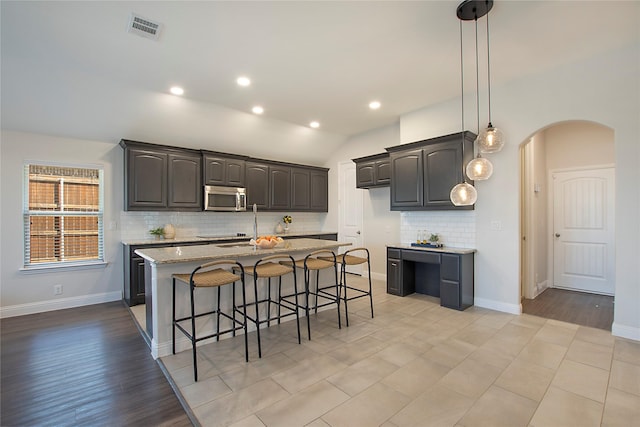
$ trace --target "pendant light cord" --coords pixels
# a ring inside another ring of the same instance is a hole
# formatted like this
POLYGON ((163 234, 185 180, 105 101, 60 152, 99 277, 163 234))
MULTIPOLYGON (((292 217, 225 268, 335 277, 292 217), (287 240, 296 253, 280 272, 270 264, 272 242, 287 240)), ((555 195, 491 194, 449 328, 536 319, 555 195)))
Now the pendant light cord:
POLYGON ((460 54, 461 76, 461 121, 462 139, 464 142, 464 131, 465 127, 464 114, 464 67, 463 62, 464 64, 463 57, 463 35, 462 22, 460 19, 459 23, 460 31, 460 54))
POLYGON ((490 60, 489 45, 490 47, 489 38, 489 17, 487 13, 486 18, 486 26, 487 48, 487 67, 488 89, 488 107, 489 127, 492 127, 491 120, 491 88, 490 65, 490 60))
POLYGON ((475 24, 475 42, 476 64, 476 98, 477 126, 477 130, 478 136, 480 132, 479 123, 480 123, 479 118, 479 56, 478 51, 479 53, 478 44, 478 24, 477 18, 474 20, 475 24))

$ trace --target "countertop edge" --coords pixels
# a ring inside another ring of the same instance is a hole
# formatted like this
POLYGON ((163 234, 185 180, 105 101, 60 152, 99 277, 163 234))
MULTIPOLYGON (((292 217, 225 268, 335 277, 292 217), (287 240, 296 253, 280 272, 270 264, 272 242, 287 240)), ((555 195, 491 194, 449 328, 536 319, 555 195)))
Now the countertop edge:
POLYGON ((388 248, 394 248, 414 250, 420 251, 431 252, 445 253, 460 254, 468 254, 477 252, 477 249, 473 248, 466 248, 444 247, 438 248, 420 247, 412 246, 409 244, 389 244, 385 246, 388 248))

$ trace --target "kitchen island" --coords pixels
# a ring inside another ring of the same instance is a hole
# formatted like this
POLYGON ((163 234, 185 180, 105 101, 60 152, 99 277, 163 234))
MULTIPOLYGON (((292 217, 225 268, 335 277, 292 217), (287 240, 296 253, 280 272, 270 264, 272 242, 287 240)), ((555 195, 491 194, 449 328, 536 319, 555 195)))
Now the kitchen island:
MULTIPOLYGON (((272 249, 256 249, 246 241, 230 243, 139 249, 134 252, 145 260, 145 294, 147 318, 147 331, 151 340, 151 353, 154 358, 172 354, 172 275, 176 273, 191 273, 195 267, 210 261, 226 259, 237 260, 247 268, 251 268, 256 261, 264 257, 277 254, 290 255, 299 260, 313 251, 324 249, 337 252, 340 247, 350 245, 350 243, 304 238, 286 240, 272 249)), ((179 316, 188 311, 188 288, 183 286, 176 289, 176 309, 179 316)), ((196 312, 210 310, 215 301, 213 292, 211 297, 196 298, 196 312)), ((232 300, 231 288, 226 286, 222 289, 221 304, 223 308, 229 308, 232 300)), ((214 326, 211 318, 201 318, 197 324, 198 330, 211 330, 214 326)), ((182 337, 176 340, 176 352, 190 348, 190 341, 182 337)), ((292 293, 293 285, 292 280, 283 280, 283 294, 292 293)), ((303 289, 303 273, 297 270, 298 290, 303 289)), ((241 300, 241 291, 238 285, 236 292, 237 301, 241 300)), ((247 302, 252 302, 251 292, 247 292, 247 302)), ((320 278, 321 282, 331 278, 332 274, 320 278)), ((253 278, 247 274, 247 287, 253 278)), ((260 291, 266 294, 266 287, 260 287, 260 291)))

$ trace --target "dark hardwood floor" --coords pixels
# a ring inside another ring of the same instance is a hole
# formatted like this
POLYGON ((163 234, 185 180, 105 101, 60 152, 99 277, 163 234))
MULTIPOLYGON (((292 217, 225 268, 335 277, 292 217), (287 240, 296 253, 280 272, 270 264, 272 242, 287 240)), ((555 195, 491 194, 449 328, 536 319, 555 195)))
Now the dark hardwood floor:
POLYGON ((546 318, 553 319, 606 330, 610 331, 613 323, 614 297, 552 288, 548 288, 544 292, 534 299, 523 299, 522 304, 524 313, 546 318))
POLYGON ((0 320, 1 336, 1 370, 0 379, 1 401, 0 426, 80 425, 101 426, 155 426, 159 425, 188 426, 192 424, 164 375, 158 363, 154 361, 127 308, 120 302, 115 302, 4 319, 0 320))

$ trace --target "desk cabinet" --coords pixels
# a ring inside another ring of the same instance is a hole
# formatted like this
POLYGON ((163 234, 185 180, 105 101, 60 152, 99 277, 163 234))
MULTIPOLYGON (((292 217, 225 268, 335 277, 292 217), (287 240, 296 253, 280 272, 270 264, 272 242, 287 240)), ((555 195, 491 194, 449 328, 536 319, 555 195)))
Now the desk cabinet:
POLYGON ((474 291, 474 253, 449 253, 438 251, 418 250, 388 247, 387 252, 387 293, 400 296, 405 296, 415 292, 440 298, 441 306, 459 310, 463 310, 473 305, 474 291))

